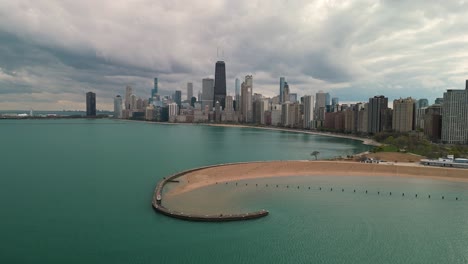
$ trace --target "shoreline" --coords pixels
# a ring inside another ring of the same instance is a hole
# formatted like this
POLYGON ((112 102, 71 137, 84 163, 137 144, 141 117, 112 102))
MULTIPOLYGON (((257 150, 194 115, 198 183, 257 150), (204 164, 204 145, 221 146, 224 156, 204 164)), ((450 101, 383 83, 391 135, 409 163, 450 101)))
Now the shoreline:
POLYGON ((380 146, 383 145, 370 138, 363 138, 355 136, 337 134, 307 130, 293 129, 288 128, 272 127, 265 126, 265 127, 245 125, 239 124, 218 124, 214 123, 212 124, 204 123, 200 125, 203 125, 219 127, 228 127, 245 128, 249 128, 269 130, 283 131, 286 132, 299 133, 324 136, 339 138, 342 138, 360 141, 365 145, 376 146, 380 146))
POLYGON ((428 167, 417 164, 413 166, 406 165, 386 164, 374 164, 354 162, 334 161, 314 161, 301 160, 297 161, 266 161, 223 164, 194 169, 180 175, 181 183, 176 186, 167 192, 168 196, 176 195, 219 183, 226 183, 241 180, 295 176, 313 177, 314 176, 357 176, 378 177, 387 176, 394 177, 417 178, 454 181, 461 182, 468 182, 468 170, 464 169, 433 167, 428 167))

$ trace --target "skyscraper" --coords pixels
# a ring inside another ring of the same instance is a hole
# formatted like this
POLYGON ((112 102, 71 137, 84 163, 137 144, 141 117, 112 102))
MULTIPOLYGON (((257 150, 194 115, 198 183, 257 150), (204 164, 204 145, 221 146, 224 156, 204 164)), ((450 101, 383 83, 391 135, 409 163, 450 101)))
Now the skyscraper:
POLYGON ((225 62, 223 61, 217 61, 215 67, 215 75, 214 92, 213 107, 217 100, 218 101, 219 101, 221 106, 224 110, 225 106, 226 88, 226 75, 225 62))
POLYGON ((316 95, 315 100, 316 98, 315 105, 315 117, 314 119, 319 121, 323 121, 325 120, 325 116, 327 101, 327 97, 328 93, 324 93, 321 89, 316 95))
POLYGON ((339 104, 339 98, 337 97, 333 97, 332 100, 331 105, 334 106, 339 104))
POLYGON ((241 88, 241 108, 242 120, 249 123, 252 122, 253 115, 252 108, 252 100, 253 80, 252 75, 249 75, 245 76, 245 81, 242 83, 241 88))
POLYGON ((237 77, 235 80, 235 102, 236 100, 235 110, 238 111, 240 110, 241 100, 240 81, 237 77))
POLYGON ((182 95, 180 90, 176 90, 175 93, 174 99, 175 103, 177 103, 179 109, 180 109, 182 100, 182 95))
POLYGON ((283 96, 282 94, 283 102, 287 102, 290 101, 290 95, 289 97, 290 93, 289 86, 287 82, 284 82, 283 91, 283 96))
POLYGON ((211 110, 213 108, 214 90, 214 79, 208 78, 206 78, 202 80, 202 109, 205 109, 207 105, 211 110))
POLYGON ((114 99, 114 118, 122 118, 122 97, 120 95, 116 95, 114 99))
POLYGON ((448 90, 444 94, 443 98, 442 111, 442 124, 441 139, 443 143, 454 144, 468 144, 468 89, 463 90, 448 90))
POLYGON ((304 128, 306 129, 310 129, 311 127, 314 116, 314 97, 310 95, 306 95, 302 98, 304 98, 304 128))
POLYGON ((126 86, 125 101, 125 109, 130 110, 131 108, 131 95, 133 94, 133 90, 131 86, 126 86))
POLYGON ((285 77, 280 77, 280 89, 279 93, 280 99, 280 104, 286 101, 288 101, 283 98, 283 97, 285 82, 285 77))
POLYGON ((380 96, 374 96, 374 98, 369 98, 368 111, 368 133, 377 133, 382 131, 383 129, 382 115, 384 111, 384 110, 388 109, 388 100, 389 99, 382 95, 380 96))
POLYGON ((154 87, 151 91, 151 98, 153 98, 157 93, 158 95, 158 78, 154 78, 154 87))
POLYGON ((190 103, 192 96, 193 98, 193 83, 189 82, 188 84, 187 82, 187 99, 190 103))
POLYGON ((96 94, 92 92, 88 92, 87 94, 86 92, 86 116, 88 117, 92 117, 96 116, 96 94))
POLYGON ((393 114, 392 127, 394 131, 399 132, 411 132, 414 128, 414 119, 415 101, 411 98, 407 98, 405 99, 400 99, 394 100, 393 105, 393 114))

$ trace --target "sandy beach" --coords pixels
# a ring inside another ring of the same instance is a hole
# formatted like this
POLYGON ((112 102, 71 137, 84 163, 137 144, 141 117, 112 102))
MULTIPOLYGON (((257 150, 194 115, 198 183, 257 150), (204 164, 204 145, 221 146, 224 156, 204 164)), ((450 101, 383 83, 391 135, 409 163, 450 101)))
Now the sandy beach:
POLYGON ((428 178, 442 180, 461 181, 468 182, 468 170, 464 169, 430 167, 422 166, 418 164, 411 166, 407 164, 371 164, 355 162, 331 161, 272 161, 270 162, 258 162, 229 164, 205 168, 187 173, 181 176, 182 182, 166 194, 170 195, 174 195, 190 191, 199 188, 219 183, 231 182, 239 180, 273 177, 304 176, 367 176, 372 177, 387 176, 421 178, 428 178))

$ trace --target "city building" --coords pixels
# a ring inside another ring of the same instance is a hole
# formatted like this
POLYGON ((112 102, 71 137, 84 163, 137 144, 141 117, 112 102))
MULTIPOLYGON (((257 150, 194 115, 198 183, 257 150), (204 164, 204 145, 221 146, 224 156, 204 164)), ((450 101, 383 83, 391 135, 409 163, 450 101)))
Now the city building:
POLYGON ((241 109, 242 121, 248 123, 252 122, 253 116, 252 101, 253 85, 253 79, 252 75, 249 75, 245 76, 245 81, 242 83, 241 88, 241 109))
POLYGON ((86 116, 89 117, 95 117, 96 115, 96 94, 92 92, 88 92, 87 94, 86 92, 86 116))
POLYGON ((426 110, 424 117, 424 133, 431 141, 435 142, 439 142, 441 139, 441 132, 442 118, 441 113, 442 109, 441 105, 434 104, 434 105, 427 107, 426 110))
POLYGON ((122 115, 122 97, 120 95, 116 95, 114 99, 114 118, 120 118, 124 117, 122 115))
POLYGON ((468 144, 468 89, 463 90, 448 90, 444 94, 443 98, 442 111, 442 124, 441 139, 442 143, 455 144, 468 144))
POLYGON ((151 91, 151 98, 155 97, 158 93, 158 78, 154 78, 154 86, 152 90, 151 91))
POLYGON ((283 102, 283 103, 286 102, 290 102, 290 95, 289 97, 290 93, 289 86, 287 82, 284 82, 283 91, 283 96, 282 94, 283 102))
POLYGON ((290 93, 289 96, 289 101, 293 103, 297 102, 297 93, 290 93))
POLYGON ((327 97, 328 93, 324 93, 321 89, 317 94, 316 92, 315 101, 315 117, 314 119, 318 121, 323 121, 325 120, 325 116, 327 101, 327 97))
POLYGON ((212 109, 213 108, 214 90, 214 79, 208 78, 206 78, 202 80, 202 101, 201 99, 202 104, 202 108, 204 111, 208 105, 208 109, 212 109))
MULTIPOLYGON (((131 97, 133 93, 133 90, 131 86, 126 86, 125 99, 125 108, 126 110, 130 110, 131 108, 131 97)), ((157 83, 157 78, 155 79, 156 83, 157 83)))
POLYGON ((182 94, 180 90, 176 90, 174 96, 174 102, 177 103, 177 104, 179 108, 180 109, 182 102, 182 94))
POLYGON ((280 77, 280 84, 279 99, 280 99, 279 102, 281 104, 285 102, 286 101, 288 101, 283 98, 283 97, 285 82, 285 77, 280 77))
POLYGON ((187 100, 190 102, 193 96, 193 83, 189 82, 188 84, 187 82, 187 100))
POLYGON ((169 121, 171 122, 175 122, 178 114, 179 109, 177 103, 171 103, 169 104, 168 105, 168 113, 169 121))
POLYGON ((313 125, 314 115, 314 111, 315 103, 314 96, 308 95, 306 95, 302 98, 304 98, 304 123, 303 127, 306 129, 314 128, 313 125))
POLYGON ((219 101, 222 108, 223 109, 225 108, 226 86, 226 75, 225 62, 223 61, 217 61, 215 67, 215 71, 214 92, 214 97, 213 102, 219 101))
POLYGON ((235 103, 234 107, 236 111, 240 111, 241 101, 241 86, 240 81, 237 77, 235 80, 235 103))
POLYGON ((401 99, 401 98, 393 101, 393 112, 392 127, 394 131, 399 132, 409 132, 414 130, 414 120, 415 100, 411 98, 401 99))
POLYGON ((384 124, 387 122, 383 122, 382 117, 384 110, 388 109, 388 98, 382 95, 380 96, 374 96, 373 98, 369 98, 368 109, 368 127, 367 132, 372 134, 380 132, 383 130, 384 124))

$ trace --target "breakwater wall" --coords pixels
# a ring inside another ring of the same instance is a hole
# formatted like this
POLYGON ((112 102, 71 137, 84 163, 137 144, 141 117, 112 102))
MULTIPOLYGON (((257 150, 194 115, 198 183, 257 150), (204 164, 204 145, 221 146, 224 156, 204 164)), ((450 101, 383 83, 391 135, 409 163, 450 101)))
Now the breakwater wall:
POLYGON ((217 164, 219 165, 208 166, 192 169, 177 173, 168 177, 163 178, 163 180, 158 183, 153 195, 152 204, 153 208, 158 212, 162 214, 173 218, 190 221, 209 222, 219 222, 236 221, 257 219, 266 216, 270 213, 266 210, 261 210, 253 212, 234 214, 228 214, 224 213, 216 214, 206 214, 186 213, 179 211, 174 210, 167 208, 162 204, 163 196, 163 190, 166 184, 171 182, 175 182, 177 178, 193 172, 214 167, 225 166, 229 164, 217 164))

